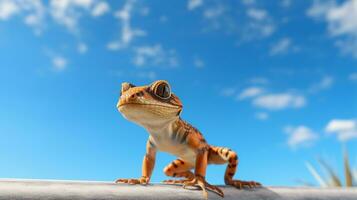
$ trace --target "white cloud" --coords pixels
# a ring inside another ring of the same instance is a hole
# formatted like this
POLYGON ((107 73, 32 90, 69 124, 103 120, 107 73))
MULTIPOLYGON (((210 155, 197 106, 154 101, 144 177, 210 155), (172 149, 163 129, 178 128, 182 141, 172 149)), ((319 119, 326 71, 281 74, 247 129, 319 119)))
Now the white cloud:
POLYGON ((202 6, 203 2, 203 0, 188 0, 187 7, 188 10, 193 10, 201 6, 202 6))
POLYGON ((198 68, 203 68, 205 65, 204 61, 200 58, 196 57, 194 59, 194 66, 198 68))
POLYGON ((285 54, 291 51, 297 51, 297 47, 293 46, 292 42, 290 38, 283 38, 281 39, 271 47, 270 51, 270 55, 280 55, 285 54))
POLYGON ((353 81, 357 81, 357 72, 353 73, 351 73, 348 78, 349 78, 349 80, 353 81))
POLYGON ((255 97, 263 93, 265 91, 262 88, 258 87, 250 87, 245 89, 238 95, 237 99, 240 100, 246 99, 249 98, 255 97))
POLYGON ((256 20, 260 21, 265 19, 267 16, 267 12, 265 10, 261 9, 253 8, 249 8, 247 11, 247 15, 251 18, 255 20, 256 20))
POLYGON ((53 56, 52 62, 54 70, 60 72, 60 71, 64 71, 66 69, 67 65, 67 61, 64 57, 60 56, 55 56, 54 58, 53 56))
POLYGON ((312 142, 318 139, 318 134, 314 132, 309 128, 305 126, 301 126, 293 127, 289 126, 284 129, 284 130, 289 136, 287 143, 291 148, 296 148, 299 146, 307 146, 312 144, 312 142))
POLYGON ((309 9, 307 12, 308 15, 316 19, 321 19, 327 22, 328 26, 328 31, 331 36, 339 38, 335 45, 341 48, 342 52, 351 54, 357 58, 357 0, 346 0, 342 4, 338 4, 334 1, 315 1, 313 5, 309 9))
POLYGON ((260 120, 267 120, 269 118, 269 114, 265 112, 259 112, 255 114, 255 117, 260 120))
POLYGON ((271 36, 275 31, 276 27, 274 22, 268 12, 265 10, 252 7, 247 10, 246 14, 250 19, 245 27, 242 27, 243 31, 243 36, 245 40, 250 40, 253 38, 263 38, 271 36))
POLYGON ((119 39, 115 41, 108 43, 107 48, 110 50, 116 50, 128 47, 129 45, 135 37, 143 36, 147 35, 145 31, 140 29, 133 29, 131 26, 131 18, 133 7, 134 1, 128 0, 127 0, 123 8, 115 13, 115 17, 117 17, 121 22, 122 27, 121 28, 121 35, 119 39))
POLYGON ((225 7, 221 5, 220 5, 216 7, 212 7, 205 10, 203 14, 206 19, 214 19, 219 17, 223 15, 225 11, 225 7))
POLYGON ((93 15, 91 16, 97 17, 101 16, 108 12, 110 9, 110 7, 108 3, 103 1, 96 3, 93 8, 91 14, 93 15))
POLYGON ((4 1, 0 1, 0 20, 5 20, 9 19, 12 15, 15 15, 18 11, 19 13, 19 8, 17 4, 13 1, 9 0, 2 0, 4 1))
POLYGON ((82 54, 86 53, 88 50, 88 48, 86 44, 84 43, 79 43, 77 47, 78 52, 82 54))
POLYGON ((81 16, 80 11, 83 10, 89 10, 89 9, 93 4, 93 0, 51 0, 50 3, 50 7, 49 9, 50 13, 55 21, 59 24, 64 26, 70 31, 73 33, 77 34, 79 30, 78 25, 78 20, 79 20, 81 16))
POLYGON ((202 12, 203 17, 207 24, 203 29, 204 32, 213 31, 220 31, 226 34, 235 35, 239 37, 238 43, 247 42, 258 39, 262 39, 271 36, 275 32, 277 23, 276 25, 273 18, 267 10, 262 9, 255 6, 255 1, 247 0, 242 2, 246 8, 244 8, 243 12, 236 12, 236 8, 230 3, 226 1, 217 1, 212 4, 204 4, 203 7, 202 12))
POLYGON ((46 9, 42 2, 43 1, 37 0, 33 0, 28 2, 30 3, 24 8, 31 10, 31 12, 25 17, 24 22, 29 26, 33 28, 36 35, 40 35, 42 32, 44 28, 44 24, 45 18, 46 9))
POLYGON ((325 131, 329 134, 336 134, 339 140, 342 141, 347 141, 353 138, 357 138, 357 120, 353 119, 332 119, 327 125, 325 129, 325 131))
POLYGON ((118 41, 111 41, 113 42, 109 42, 107 45, 107 49, 114 51, 122 48, 122 46, 120 42, 118 41))
POLYGON ((174 67, 178 66, 178 61, 176 53, 176 51, 172 49, 170 50, 163 49, 161 45, 159 44, 155 44, 157 45, 149 46, 144 46, 136 47, 135 50, 135 56, 133 60, 134 65, 141 67, 146 66, 157 66, 174 67))
POLYGON ((313 85, 309 88, 309 92, 315 93, 321 91, 321 90, 325 90, 329 88, 333 85, 334 81, 333 77, 329 76, 326 76, 324 77, 320 80, 321 81, 313 85))
POLYGON ((252 101, 253 105, 263 108, 271 110, 279 110, 287 108, 300 108, 306 105, 306 100, 304 96, 287 93, 279 93, 277 94, 268 94, 260 96, 259 96, 252 101))
POLYGON ((45 13, 45 9, 46 9, 41 0, 7 0, 0 0, 0 20, 7 20, 16 15, 23 17, 23 20, 25 24, 33 28, 36 35, 42 34, 41 33, 43 28, 43 24, 45 13))
POLYGON ((4 20, 8 19, 16 14, 22 17, 25 24, 33 28, 37 35, 41 34, 46 24, 46 21, 51 17, 58 24, 63 26, 72 33, 77 35, 80 33, 79 20, 87 14, 91 14, 96 17, 102 15, 109 10, 109 5, 105 1, 99 0, 51 0, 46 3, 46 1, 38 0, 0 0, 0 20, 4 20))

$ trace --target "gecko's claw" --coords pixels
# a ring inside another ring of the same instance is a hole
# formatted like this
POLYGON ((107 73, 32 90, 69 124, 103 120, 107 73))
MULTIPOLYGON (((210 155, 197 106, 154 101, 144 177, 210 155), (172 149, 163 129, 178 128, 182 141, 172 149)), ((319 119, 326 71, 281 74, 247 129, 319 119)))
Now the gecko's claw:
POLYGON ((223 191, 219 188, 210 184, 207 182, 202 178, 194 178, 194 179, 189 181, 185 181, 183 184, 183 188, 185 188, 191 186, 198 186, 202 189, 204 198, 207 199, 208 199, 208 194, 206 189, 210 190, 218 194, 219 196, 224 197, 224 195, 223 191))
POLYGON ((138 179, 118 179, 114 182, 117 183, 124 183, 132 185, 138 184, 147 185, 149 183, 149 179, 146 177, 142 177, 138 179))

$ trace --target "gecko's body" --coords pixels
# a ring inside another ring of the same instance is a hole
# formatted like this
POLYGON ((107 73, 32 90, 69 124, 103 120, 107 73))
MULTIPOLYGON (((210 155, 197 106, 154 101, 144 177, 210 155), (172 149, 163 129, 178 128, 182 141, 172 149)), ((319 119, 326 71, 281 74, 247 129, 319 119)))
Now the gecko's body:
POLYGON ((123 83, 120 98, 117 107, 125 118, 142 126, 148 131, 149 135, 146 149, 147 153, 144 157, 142 169, 142 177, 138 179, 119 179, 115 182, 121 182, 133 184, 146 184, 149 182, 155 162, 156 152, 161 151, 167 152, 178 157, 178 159, 173 161, 172 163, 165 167, 164 172, 167 176, 186 178, 182 180, 169 180, 164 182, 169 183, 181 183, 185 186, 199 185, 204 192, 205 197, 207 198, 206 188, 211 189, 223 197, 223 193, 218 187, 208 184, 205 180, 206 168, 208 164, 221 164, 228 163, 224 178, 226 184, 241 188, 245 186, 252 187, 259 186, 260 184, 252 181, 248 182, 244 181, 232 180, 236 171, 238 163, 238 157, 236 153, 230 149, 221 147, 210 146, 198 130, 180 118, 180 114, 182 110, 182 104, 178 97, 172 93, 169 84, 165 81, 160 80, 153 83, 151 85, 138 87, 128 83, 123 83), (190 171, 194 168, 194 174, 190 171))

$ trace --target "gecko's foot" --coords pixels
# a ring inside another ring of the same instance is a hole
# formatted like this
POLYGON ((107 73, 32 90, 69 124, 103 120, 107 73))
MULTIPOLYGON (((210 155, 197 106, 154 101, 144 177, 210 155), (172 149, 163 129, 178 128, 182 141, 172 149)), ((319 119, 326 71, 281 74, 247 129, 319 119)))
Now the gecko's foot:
POLYGON ((196 177, 192 180, 186 181, 183 183, 183 187, 185 188, 191 186, 198 186, 202 189, 204 198, 207 199, 208 199, 208 194, 206 190, 207 189, 212 191, 219 195, 219 196, 224 197, 224 194, 222 190, 216 186, 212 185, 205 181, 205 179, 201 177, 196 177))
POLYGON ((168 184, 183 184, 188 181, 192 181, 192 179, 184 179, 180 180, 164 180, 163 183, 168 184))
POLYGON ((133 185, 138 184, 147 185, 149 182, 149 178, 145 177, 142 177, 138 179, 118 179, 114 182, 117 183, 125 183, 133 185))
POLYGON ((232 180, 225 184, 233 186, 239 189, 241 189, 245 187, 251 188, 255 188, 263 186, 258 182, 252 181, 246 181, 236 180, 232 180))

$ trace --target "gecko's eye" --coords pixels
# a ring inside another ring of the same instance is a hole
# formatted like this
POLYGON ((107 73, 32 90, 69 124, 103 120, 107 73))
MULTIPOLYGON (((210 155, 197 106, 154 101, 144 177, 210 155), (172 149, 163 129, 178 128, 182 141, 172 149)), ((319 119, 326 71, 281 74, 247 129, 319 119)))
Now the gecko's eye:
POLYGON ((155 95, 156 95, 161 98, 163 99, 167 99, 170 98, 171 94, 171 90, 169 85, 165 82, 163 82, 159 83, 155 88, 154 91, 155 95))

